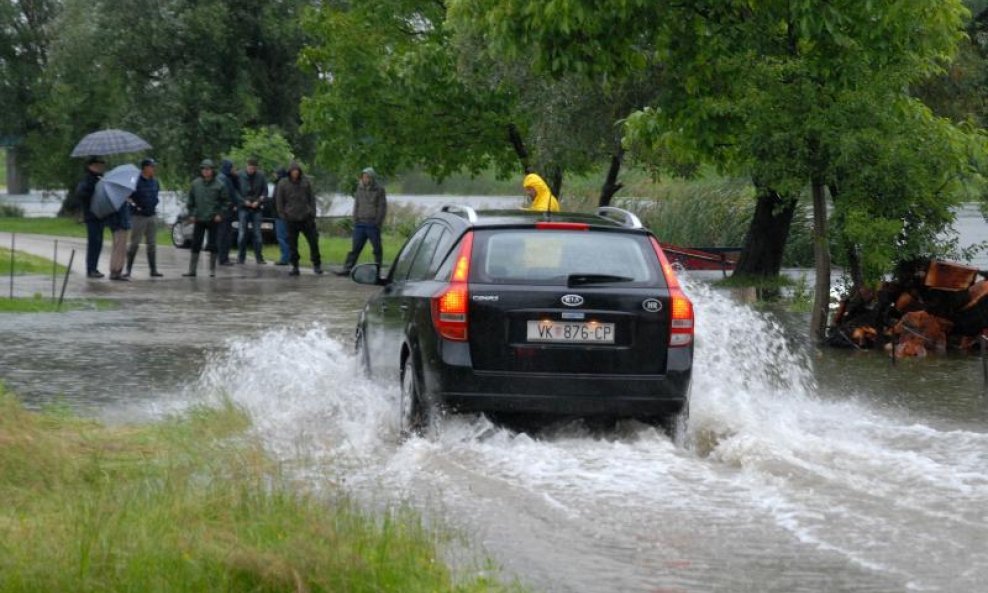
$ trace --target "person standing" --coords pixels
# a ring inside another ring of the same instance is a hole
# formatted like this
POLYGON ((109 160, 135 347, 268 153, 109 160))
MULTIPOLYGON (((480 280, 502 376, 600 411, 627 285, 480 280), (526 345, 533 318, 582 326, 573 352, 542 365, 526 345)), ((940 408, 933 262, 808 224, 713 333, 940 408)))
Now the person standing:
POLYGON ((105 171, 106 161, 100 156, 91 156, 85 162, 85 173, 83 178, 76 187, 74 199, 81 206, 87 233, 86 269, 87 278, 95 279, 103 278, 104 274, 98 271, 98 263, 103 244, 105 222, 94 214, 91 209, 92 199, 97 185, 105 171))
POLYGON ((258 159, 249 157, 245 170, 240 176, 240 187, 242 191, 243 200, 238 211, 238 263, 242 265, 245 261, 247 246, 247 226, 249 221, 251 229, 251 234, 256 264, 266 264, 262 252, 261 221, 264 203, 268 197, 268 191, 267 180, 263 172, 258 170, 258 159))
POLYGON ((232 222, 236 216, 242 202, 242 195, 237 171, 232 161, 224 158, 221 162, 220 179, 225 186, 230 199, 229 204, 223 214, 223 219, 217 231, 217 248, 219 265, 228 266, 233 265, 229 257, 229 253, 232 246, 233 236, 232 222))
POLYGON ((127 249, 128 232, 131 228, 130 208, 128 203, 124 202, 120 208, 105 218, 104 222, 111 232, 112 238, 112 245, 110 265, 110 280, 117 281, 130 281, 129 275, 124 275, 124 266, 127 249))
POLYGON ((387 204, 385 190, 378 182, 376 173, 373 168, 367 167, 362 172, 354 198, 353 215, 354 226, 351 251, 347 254, 343 269, 336 274, 343 276, 348 275, 357 261, 362 250, 367 240, 371 242, 375 262, 379 274, 382 263, 383 255, 381 239, 381 229, 386 216, 387 204))
POLYGON ((134 193, 130 197, 129 204, 131 219, 131 238, 128 250, 125 276, 129 279, 142 237, 145 241, 148 262, 151 277, 163 277, 156 267, 156 244, 157 222, 156 208, 159 202, 159 183, 155 176, 156 172, 156 161, 151 158, 145 158, 140 162, 141 174, 138 178, 134 193))
MULTIPOLYGON (((270 200, 272 215, 275 219, 275 226, 276 238, 279 245, 280 257, 274 265, 290 265, 290 260, 291 252, 288 240, 287 224, 277 211, 276 205, 270 200)), ((279 167, 275 175, 275 188, 280 181, 288 176, 287 170, 283 167, 279 167)))
POLYGON ((197 276, 197 267, 204 236, 207 240, 207 250, 210 254, 210 277, 215 276, 217 256, 217 231, 223 220, 224 213, 229 210, 230 199, 225 185, 216 175, 214 163, 209 159, 204 159, 200 165, 200 176, 193 181, 187 201, 189 220, 194 223, 189 270, 182 276, 193 277, 197 276))
POLYGON ((275 191, 276 205, 279 216, 286 221, 292 268, 288 275, 299 276, 299 262, 298 239, 300 233, 304 234, 309 246, 315 274, 322 274, 321 259, 318 242, 318 231, 315 224, 316 206, 312 184, 304 175, 299 165, 294 162, 289 167, 287 177, 279 181, 275 191))

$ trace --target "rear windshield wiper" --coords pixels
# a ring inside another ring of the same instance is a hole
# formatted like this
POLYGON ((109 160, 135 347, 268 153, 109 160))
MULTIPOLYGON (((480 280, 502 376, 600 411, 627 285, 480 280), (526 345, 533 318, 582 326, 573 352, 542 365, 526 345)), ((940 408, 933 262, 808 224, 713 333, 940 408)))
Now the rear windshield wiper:
POLYGON ((624 282, 630 282, 635 280, 631 277, 603 274, 572 274, 568 276, 567 285, 571 287, 583 285, 624 282))

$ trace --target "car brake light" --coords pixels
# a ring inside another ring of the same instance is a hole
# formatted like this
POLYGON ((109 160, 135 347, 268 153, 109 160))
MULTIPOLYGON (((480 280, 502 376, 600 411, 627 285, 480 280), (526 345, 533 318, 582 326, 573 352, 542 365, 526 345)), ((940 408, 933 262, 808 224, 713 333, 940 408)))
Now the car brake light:
POLYGON ((468 233, 464 238, 456 258, 451 276, 450 283, 437 293, 432 299, 432 316, 434 327, 443 338, 456 341, 466 341, 468 337, 467 330, 469 294, 468 284, 470 261, 472 253, 473 233, 468 233))
POLYGON ((674 347, 688 346, 692 343, 694 332, 694 316, 693 305, 683 292, 673 269, 656 239, 651 237, 652 244, 661 266, 670 294, 670 313, 669 346, 674 347))
POLYGON ((589 230, 589 224, 585 223, 563 222, 535 222, 535 228, 539 230, 589 230))

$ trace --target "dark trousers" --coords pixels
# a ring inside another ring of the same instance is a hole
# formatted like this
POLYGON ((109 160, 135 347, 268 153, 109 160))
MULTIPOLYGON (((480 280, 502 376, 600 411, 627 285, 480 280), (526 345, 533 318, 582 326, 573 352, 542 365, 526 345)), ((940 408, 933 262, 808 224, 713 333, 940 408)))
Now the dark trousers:
POLYGON ((217 246, 218 227, 223 223, 217 223, 211 220, 204 222, 197 220, 194 224, 192 244, 191 247, 192 252, 198 254, 202 249, 204 236, 207 242, 206 247, 206 251, 215 253, 217 246))
POLYGON ((293 267, 297 267, 300 259, 298 248, 299 233, 304 235, 309 245, 312 263, 315 266, 321 266, 321 257, 318 242, 318 232, 314 219, 309 219, 304 221, 286 221, 290 251, 290 262, 293 267))
POLYGON ((381 240, 380 229, 377 225, 366 223, 357 223, 354 228, 352 238, 352 248, 347 257, 346 266, 351 268, 359 257, 360 253, 368 240, 371 242, 374 258, 376 263, 380 264, 383 256, 381 240))
POLYGON ((231 212, 222 213, 222 221, 217 223, 215 248, 218 253, 218 259, 221 264, 229 262, 229 253, 233 244, 233 235, 232 222, 235 215, 231 212))
POLYGON ((87 230, 87 248, 86 257, 87 273, 92 273, 98 271, 98 264, 103 242, 105 223, 103 220, 95 219, 87 219, 85 222, 87 230))

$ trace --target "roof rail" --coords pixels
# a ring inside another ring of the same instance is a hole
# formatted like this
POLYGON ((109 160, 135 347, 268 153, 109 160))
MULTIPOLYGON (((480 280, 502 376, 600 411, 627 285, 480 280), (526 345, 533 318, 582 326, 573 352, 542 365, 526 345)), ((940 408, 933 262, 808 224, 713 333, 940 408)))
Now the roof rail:
POLYGON ((638 229, 643 227, 641 220, 633 213, 627 210, 615 207, 605 206, 597 208, 596 213, 598 216, 612 220, 621 223, 623 227, 638 229))
POLYGON ((446 204, 441 207, 441 212, 445 212, 464 215, 470 223, 477 223, 477 215, 475 209, 469 206, 454 204, 446 204))

